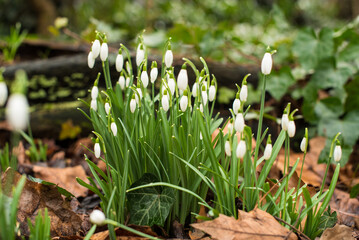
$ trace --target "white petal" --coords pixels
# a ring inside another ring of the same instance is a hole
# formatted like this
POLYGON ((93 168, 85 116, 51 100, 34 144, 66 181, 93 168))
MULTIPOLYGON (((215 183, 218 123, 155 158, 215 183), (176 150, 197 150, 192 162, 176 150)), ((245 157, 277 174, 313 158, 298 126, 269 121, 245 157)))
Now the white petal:
POLYGON ((92 90, 91 91, 91 98, 93 99, 97 99, 99 91, 97 86, 93 86, 92 90))
POLYGON ((163 95, 162 98, 161 102, 162 104, 162 108, 163 108, 165 112, 167 112, 169 108, 169 102, 168 97, 167 95, 163 95))
POLYGON ((141 80, 144 87, 145 88, 147 88, 149 81, 149 80, 148 76, 147 71, 142 71, 141 76, 141 80))
POLYGON ((241 103, 239 99, 236 98, 233 103, 233 108, 232 106, 234 114, 238 114, 240 107, 241 103))
POLYGON ((126 81, 124 76, 122 74, 119 78, 118 82, 122 90, 126 89, 125 88, 126 81))
POLYGON ((5 82, 0 82, 0 107, 4 105, 7 99, 8 95, 8 90, 5 82))
POLYGON ((225 152, 227 156, 231 156, 232 151, 231 148, 230 143, 231 142, 227 141, 225 143, 225 152))
POLYGON ((180 102, 180 107, 182 112, 185 112, 187 108, 188 104, 188 97, 186 96, 182 96, 180 102))
POLYGON ((168 86, 170 90, 172 96, 173 96, 175 92, 175 88, 176 84, 174 79, 172 78, 171 77, 168 81, 168 86))
POLYGON ((123 68, 123 63, 124 61, 123 56, 122 54, 118 54, 116 58, 116 68, 117 72, 121 72, 123 68))
POLYGON ((212 102, 214 100, 216 93, 216 91, 215 86, 211 85, 209 89, 209 96, 208 97, 210 102, 212 102))
POLYGON ((241 140, 238 145, 236 150, 236 154, 237 158, 243 158, 246 152, 246 144, 244 140, 241 140))
POLYGON ((98 158, 100 157, 101 151, 100 144, 99 143, 95 143, 94 148, 95 157, 98 158))
POLYGON ((112 122, 111 125, 111 129, 114 136, 118 135, 117 134, 117 126, 115 122, 112 122))
POLYGON ((101 49, 100 42, 97 38, 93 43, 92 48, 92 50, 91 50, 93 53, 93 59, 97 58, 99 56, 100 52, 100 47, 101 49))
POLYGON ((270 74, 272 67, 272 58, 271 54, 267 52, 268 53, 265 53, 261 63, 261 70, 264 75, 266 75, 270 74))
POLYGON ((139 94, 135 93, 136 104, 137 103, 138 105, 141 100, 143 95, 142 96, 142 92, 141 88, 138 88, 136 89, 138 93, 139 94))
POLYGON ((108 56, 108 47, 107 43, 102 43, 100 51, 100 58, 103 62, 107 60, 108 56))
POLYGON ((171 66, 173 62, 173 54, 171 50, 167 50, 165 54, 165 64, 167 68, 171 67, 171 66))
POLYGON ((104 220, 105 222, 106 218, 103 212, 99 210, 93 210, 93 211, 90 215, 90 222, 93 224, 100 225, 98 226, 104 225, 104 220))
POLYGON ((202 101, 204 105, 205 107, 208 101, 207 91, 206 93, 206 91, 202 91, 202 95, 201 93, 202 97, 202 101))
POLYGON ((110 110, 110 105, 107 101, 105 104, 105 111, 107 115, 109 114, 110 110))
POLYGON ((284 131, 287 131, 288 129, 288 125, 289 121, 288 114, 283 114, 282 117, 281 122, 281 126, 284 131))
POLYGON ((94 109, 92 110, 97 111, 97 100, 96 99, 92 99, 91 102, 90 106, 91 104, 91 109, 94 109))
POLYGON ((288 133, 289 137, 293 137, 295 135, 296 129, 295 122, 293 121, 289 121, 288 126, 288 133))
POLYGON ((183 91, 187 88, 188 84, 188 79, 187 70, 185 69, 181 69, 178 76, 177 81, 178 88, 183 91))
POLYGON ((300 147, 301 151, 304 152, 306 151, 306 146, 307 142, 305 137, 304 137, 301 142, 300 147))
POLYGON ((247 101, 248 91, 247 85, 243 85, 240 92, 240 101, 245 102, 247 101))
POLYGON ((152 68, 150 73, 150 77, 151 83, 154 83, 156 81, 158 74, 158 68, 152 68))
POLYGON ((93 53, 94 52, 90 51, 88 57, 88 66, 91 70, 93 68, 95 63, 95 59, 93 55, 93 53))
POLYGON ((140 65, 144 59, 145 53, 144 49, 140 49, 140 44, 137 49, 136 58, 136 65, 139 66, 140 66, 140 65))
POLYGON ((272 149, 272 144, 267 144, 264 151, 264 155, 263 155, 265 160, 267 160, 271 157, 272 149))
POLYGON ((135 99, 131 99, 130 104, 130 109, 131 113, 134 113, 136 109, 136 100, 135 99))
POLYGON ((10 96, 7 103, 6 110, 6 117, 7 121, 13 129, 18 130, 25 130, 28 124, 29 120, 29 107, 28 102, 26 98, 23 94, 16 93, 11 95, 10 96))
POLYGON ((242 133, 244 129, 245 124, 244 122, 244 118, 242 113, 238 113, 236 116, 235 120, 234 127, 237 132, 242 133))
POLYGON ((192 90, 192 95, 193 97, 197 97, 197 89, 198 89, 197 85, 198 85, 196 81, 193 85, 192 90))
POLYGON ((340 145, 336 145, 334 151, 333 156, 335 161, 338 162, 341 160, 342 154, 342 150, 340 145))

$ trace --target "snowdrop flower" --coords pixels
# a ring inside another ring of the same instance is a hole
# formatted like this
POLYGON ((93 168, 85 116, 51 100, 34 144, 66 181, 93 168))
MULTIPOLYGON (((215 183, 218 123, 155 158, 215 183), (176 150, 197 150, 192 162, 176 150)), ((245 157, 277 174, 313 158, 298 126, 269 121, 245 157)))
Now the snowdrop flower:
POLYGON ((105 224, 106 217, 105 216, 103 212, 99 210, 93 210, 93 211, 90 215, 90 222, 93 224, 95 224, 100 226, 105 224))
POLYGON ((91 109, 94 109, 92 110, 97 111, 97 100, 96 99, 92 99, 90 105, 91 105, 91 109))
POLYGON ((240 100, 241 102, 245 102, 247 101, 248 91, 247 84, 243 84, 241 89, 240 92, 240 100))
POLYGON ((93 59, 95 59, 99 56, 100 52, 100 47, 101 49, 100 42, 97 38, 93 43, 91 51, 92 51, 93 55, 93 59))
POLYGON ((148 75, 146 69, 146 68, 145 66, 141 74, 141 81, 145 89, 146 88, 147 88, 149 81, 148 75))
POLYGON ((127 77, 126 80, 126 87, 129 87, 130 81, 130 77, 127 77))
POLYGON ((142 97, 143 97, 141 88, 139 87, 135 90, 137 90, 138 94, 135 93, 135 99, 137 104, 139 104, 140 100, 141 102, 142 97))
POLYGON ((144 48, 142 43, 140 44, 139 45, 137 49, 136 56, 136 65, 139 66, 140 66, 140 65, 144 59, 145 55, 145 53, 144 48))
POLYGON ((168 81, 168 86, 170 90, 172 96, 173 96, 175 92, 175 88, 176 84, 174 78, 170 77, 168 81))
POLYGON ((111 127, 111 130, 114 136, 118 135, 117 134, 117 126, 115 122, 113 120, 110 127, 111 127))
POLYGON ((105 111, 107 115, 110 113, 110 108, 111 108, 109 103, 107 101, 105 104, 105 111))
POLYGON ((100 51, 100 58, 103 62, 107 60, 108 56, 108 46, 106 42, 105 42, 103 43, 102 43, 100 51))
POLYGON ((188 83, 188 76, 186 68, 186 64, 183 64, 181 69, 178 75, 177 81, 177 85, 180 90, 185 91, 183 90, 187 89, 188 83))
POLYGON ((295 134, 296 129, 295 122, 292 120, 291 119, 288 123, 288 132, 287 130, 289 137, 293 137, 295 134))
POLYGON ((334 161, 339 162, 341 160, 342 154, 342 150, 340 145, 337 141, 337 143, 334 149, 333 155, 334 161))
POLYGON ((226 155, 230 157, 232 152, 230 142, 227 140, 225 143, 225 151, 226 155))
POLYGON ((20 93, 13 93, 15 94, 11 94, 8 100, 6 107, 6 117, 7 121, 13 129, 18 130, 25 130, 28 124, 29 118, 29 107, 28 102, 25 95, 24 95, 20 93))
POLYGON ((228 124, 228 128, 227 126, 228 130, 228 132, 231 136, 233 133, 233 119, 230 119, 229 123, 228 124))
POLYGON ((151 66, 150 79, 150 80, 152 84, 156 81, 158 74, 157 62, 155 61, 153 61, 151 66))
POLYGON ((99 158, 101 153, 101 148, 100 147, 99 140, 97 139, 95 144, 94 147, 94 153, 96 158, 99 158))
POLYGON ((202 95, 202 101, 204 105, 205 106, 206 106, 208 99, 208 97, 206 89, 203 85, 202 87, 202 92, 201 97, 202 95))
POLYGON ((204 113, 203 112, 203 104, 201 102, 199 109, 200 107, 200 112, 204 113))
POLYGON ((289 122, 289 118, 287 113, 284 113, 282 116, 281 122, 281 126, 284 131, 287 131, 288 129, 289 122))
POLYGON ((269 133, 266 146, 264 152, 263 156, 265 160, 267 160, 271 157, 272 151, 272 147, 271 136, 269 133))
POLYGON ((130 102, 130 109, 131 113, 134 113, 136 109, 136 104, 137 106, 135 98, 135 94, 131 96, 133 97, 132 98, 130 102))
POLYGON ((91 97, 93 100, 97 99, 99 91, 97 85, 93 86, 93 87, 91 91, 91 97))
POLYGON ((307 141, 306 137, 303 137, 303 138, 300 144, 300 148, 302 152, 306 152, 307 141))
POLYGON ((192 93, 193 97, 197 97, 197 91, 198 85, 196 81, 193 85, 192 89, 192 93))
MULTIPOLYGON (((0 80, 0 107, 4 105, 7 99, 8 95, 8 90, 5 82, 0 80)), ((1 76, 0 76, 1 79, 3 77, 1 76)))
POLYGON ((95 63, 95 59, 92 51, 90 51, 88 55, 88 66, 91 70, 93 68, 95 63))
POLYGON ((235 118, 235 120, 234 127, 237 132, 242 133, 244 129, 245 124, 244 122, 244 118, 242 113, 238 113, 235 118))
POLYGON ((164 95, 162 97, 161 104, 162 102, 162 107, 165 112, 167 112, 169 108, 169 100, 167 90, 164 90, 164 95))
POLYGON ((232 108, 234 113, 234 114, 238 114, 241 104, 240 100, 239 99, 239 95, 237 92, 236 97, 236 99, 234 100, 232 108))
POLYGON ((200 134, 200 140, 203 140, 203 137, 201 131, 200 134))
POLYGON ((240 140, 239 144, 238 145, 236 150, 236 154, 237 158, 243 158, 246 152, 246 144, 244 140, 240 140))
POLYGON ((208 98, 211 103, 214 99, 216 94, 216 89, 214 84, 212 84, 209 89, 209 93, 208 98))
POLYGON ((116 64, 115 64, 117 72, 121 72, 123 68, 123 64, 124 60, 122 53, 122 52, 120 49, 119 52, 116 58, 116 64))
POLYGON ((181 97, 180 104, 180 108, 182 112, 185 112, 186 110, 188 105, 188 101, 187 90, 185 90, 183 96, 181 97))
POLYGON ((169 43, 168 48, 165 54, 165 58, 164 61, 167 68, 171 67, 171 66, 173 62, 173 54, 171 50, 171 46, 169 43))
POLYGON ((272 65, 272 57, 270 53, 266 52, 264 55, 264 56, 261 63, 261 70, 264 75, 269 75, 271 73, 272 65))
POLYGON ((121 72, 121 74, 119 78, 118 82, 122 90, 126 89, 125 88, 126 82, 125 78, 121 72))

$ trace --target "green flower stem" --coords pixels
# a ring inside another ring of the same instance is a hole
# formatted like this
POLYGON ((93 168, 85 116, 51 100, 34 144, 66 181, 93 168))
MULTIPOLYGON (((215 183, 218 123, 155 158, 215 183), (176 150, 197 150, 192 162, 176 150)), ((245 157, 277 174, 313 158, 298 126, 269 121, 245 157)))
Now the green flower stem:
POLYGON ((261 142, 260 143, 262 129, 263 119, 264 110, 264 106, 266 87, 266 75, 263 75, 263 86, 261 94, 261 102, 260 107, 259 122, 257 132, 256 143, 254 159, 254 163, 256 167, 256 162, 258 158, 259 149, 261 142))
POLYGON ((110 224, 116 227, 120 227, 120 228, 135 234, 139 236, 151 239, 155 239, 155 240, 159 238, 157 238, 152 236, 136 230, 126 226, 122 224, 112 220, 108 219, 107 220, 106 218, 105 223, 110 224))

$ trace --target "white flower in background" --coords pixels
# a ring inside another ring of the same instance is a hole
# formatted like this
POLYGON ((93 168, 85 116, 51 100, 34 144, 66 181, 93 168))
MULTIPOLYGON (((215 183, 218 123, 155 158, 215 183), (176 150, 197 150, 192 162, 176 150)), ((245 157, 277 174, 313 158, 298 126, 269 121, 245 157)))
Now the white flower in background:
POLYGON ((216 89, 214 85, 211 85, 209 89, 209 93, 208 98, 211 103, 214 99, 216 94, 216 89))
POLYGON ((94 153, 96 158, 99 158, 101 153, 101 150, 100 145, 98 140, 96 140, 96 142, 94 146, 94 153))
POLYGON ((88 55, 88 66, 91 70, 93 68, 95 63, 95 59, 92 51, 90 51, 88 55))
POLYGON ((118 135, 117 134, 117 126, 115 122, 112 122, 110 128, 111 126, 111 130, 114 136, 118 135))
POLYGON ((100 51, 100 58, 103 62, 107 60, 108 56, 108 47, 107 43, 102 43, 100 51))
POLYGON ((148 75, 146 70, 143 70, 141 74, 141 80, 144 87, 145 88, 147 88, 149 81, 148 75))
POLYGON ((105 216, 103 212, 99 210, 93 210, 93 211, 90 215, 90 222, 93 224, 95 224, 100 226, 105 224, 106 217, 105 216))
POLYGON ((238 99, 240 98, 236 98, 233 103, 232 109, 233 109, 234 114, 238 114, 241 104, 240 100, 238 99))
POLYGON ((246 152, 246 144, 244 140, 240 140, 239 144, 238 145, 236 150, 236 154, 237 158, 243 158, 246 152))
POLYGON ((294 137, 296 130, 295 122, 292 120, 291 119, 288 123, 288 132, 287 130, 289 137, 294 137))
POLYGON ((180 90, 185 91, 183 90, 187 89, 188 83, 188 76, 186 66, 187 65, 183 64, 181 69, 178 75, 177 81, 177 85, 180 90))
POLYGON ((150 75, 150 79, 151 83, 154 83, 156 80, 158 76, 158 71, 157 64, 155 61, 153 62, 152 63, 150 75))
POLYGON ((272 65, 272 57, 270 53, 266 52, 264 55, 264 56, 261 63, 261 70, 264 75, 269 75, 271 73, 272 65))
POLYGON ((96 99, 92 99, 91 102, 90 106, 91 104, 91 109, 94 109, 92 110, 97 111, 97 100, 96 99))
POLYGON ((0 107, 4 105, 7 99, 8 95, 8 90, 5 82, 4 81, 0 81, 0 107))
POLYGON ((228 130, 228 132, 231 136, 233 133, 233 123, 232 118, 228 124, 228 128, 227 126, 228 130))
POLYGON ((97 86, 93 86, 92 90, 91 91, 91 97, 93 100, 97 99, 99 91, 97 86))
POLYGON ((122 54, 120 53, 119 53, 116 58, 116 64, 115 64, 117 72, 121 72, 123 68, 124 59, 122 54))
POLYGON ((272 144, 268 143, 265 148, 263 156, 265 160, 267 160, 271 157, 272 151, 272 144))
POLYGON ((240 101, 245 102, 247 101, 248 91, 247 85, 242 85, 242 87, 240 91, 240 101))
POLYGON ((127 77, 126 80, 126 87, 129 87, 130 81, 130 77, 127 77))
POLYGON ((342 150, 340 145, 336 145, 334 149, 333 155, 334 161, 339 162, 341 160, 342 154, 342 150))
POLYGON ((165 55, 165 59, 164 59, 166 67, 168 68, 171 67, 171 66, 173 62, 173 54, 171 50, 171 46, 169 44, 169 48, 166 52, 165 55))
POLYGON ((130 102, 130 109, 131 113, 134 113, 136 109, 136 104, 137 106, 136 101, 134 96, 133 96, 130 102))
POLYGON ((281 122, 281 126, 284 131, 287 131, 288 130, 289 118, 287 113, 284 113, 282 116, 281 122))
POLYGON ((244 122, 244 118, 242 113, 238 113, 235 118, 235 120, 234 127, 237 132, 242 133, 244 129, 245 124, 244 122))
POLYGON ((25 95, 19 93, 15 93, 11 95, 10 94, 6 107, 6 119, 9 124, 13 129, 18 130, 25 130, 28 124, 29 120, 29 107, 28 102, 25 95))
POLYGON ((93 59, 95 59, 99 56, 100 52, 101 45, 99 40, 97 38, 93 43, 91 51, 93 52, 93 59))
POLYGON ((203 112, 203 104, 201 102, 199 109, 200 107, 200 112, 204 113, 203 112))
POLYGON ((201 131, 200 134, 200 140, 203 140, 203 137, 201 131))
POLYGON ((188 106, 188 97, 187 95, 183 95, 181 98, 180 103, 180 107, 182 112, 185 112, 188 106))
POLYGON ((165 90, 161 100, 163 110, 166 112, 168 111, 169 107, 169 100, 167 90, 165 90))
POLYGON ((300 148, 302 152, 306 152, 307 140, 306 136, 305 138, 304 136, 300 144, 300 148))
POLYGON ((208 99, 207 90, 206 92, 204 85, 202 88, 202 94, 201 92, 202 100, 203 103, 205 107, 208 101, 208 99))
POLYGON ((227 140, 225 143, 225 151, 226 155, 230 157, 232 152, 230 142, 227 140))
POLYGON ((170 77, 168 81, 168 87, 170 90, 172 96, 174 95, 175 91, 176 84, 174 79, 171 77, 170 77))
POLYGON ((124 76, 122 74, 119 78, 118 82, 120 86, 120 87, 123 91, 125 89, 126 81, 124 76))
POLYGON ((139 66, 140 66, 140 65, 144 59, 145 55, 145 53, 144 48, 142 44, 139 44, 138 49, 137 47, 136 58, 136 65, 139 66))
POLYGON ((110 105, 107 101, 105 104, 105 111, 107 115, 110 113, 110 109, 111 109, 110 105))
POLYGON ((137 88, 136 91, 137 89, 138 94, 135 93, 135 99, 137 104, 139 104, 140 100, 141 102, 142 97, 143 97, 141 88, 137 88))
POLYGON ((193 97, 197 97, 197 91, 198 85, 196 81, 193 85, 192 89, 192 93, 193 97))

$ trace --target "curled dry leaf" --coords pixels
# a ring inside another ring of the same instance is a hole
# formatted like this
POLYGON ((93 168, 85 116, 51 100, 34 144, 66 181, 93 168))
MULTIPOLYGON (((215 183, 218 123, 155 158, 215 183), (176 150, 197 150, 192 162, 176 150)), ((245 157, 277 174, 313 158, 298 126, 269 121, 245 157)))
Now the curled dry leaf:
POLYGON ((256 209, 250 212, 246 212, 239 210, 239 216, 238 220, 233 217, 229 217, 221 214, 219 217, 213 220, 200 223, 191 224, 193 227, 205 232, 215 239, 222 240, 240 240, 249 239, 253 240, 272 239, 298 239, 296 235, 280 224, 268 213, 259 209, 256 209))
POLYGON ((338 222, 347 226, 359 228, 359 200, 356 198, 350 198, 350 197, 349 193, 341 191, 342 190, 335 189, 333 196, 330 203, 331 208, 333 211, 337 211, 338 217, 338 222))
MULTIPOLYGON (((50 232, 52 237, 57 236, 71 236, 78 235, 82 231, 81 228, 82 220, 76 213, 72 211, 70 202, 63 199, 63 198, 55 185, 44 185, 39 183, 26 180, 20 199, 18 208, 17 219, 20 225, 20 230, 23 235, 29 235, 29 231, 27 223, 27 219, 30 218, 33 223, 39 210, 43 211, 46 207, 51 220, 51 225, 50 232)), ((5 192, 10 195, 9 186, 16 185, 21 176, 19 173, 10 168, 9 167, 2 177, 2 185, 5 192)))
POLYGON ((337 225, 332 228, 329 228, 325 230, 320 238, 320 240, 331 240, 335 239, 348 240, 352 240, 356 239, 353 236, 353 231, 350 227, 343 225, 337 225))

